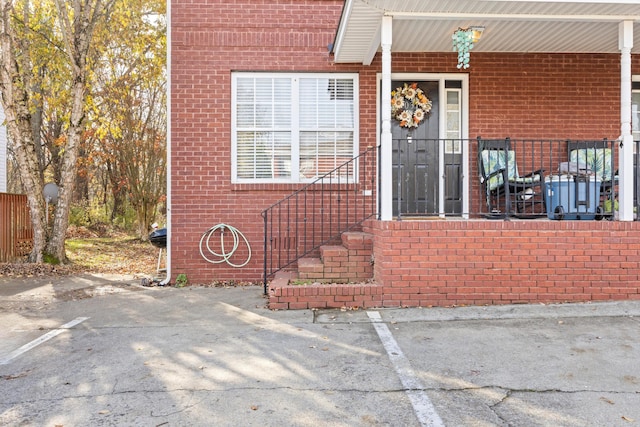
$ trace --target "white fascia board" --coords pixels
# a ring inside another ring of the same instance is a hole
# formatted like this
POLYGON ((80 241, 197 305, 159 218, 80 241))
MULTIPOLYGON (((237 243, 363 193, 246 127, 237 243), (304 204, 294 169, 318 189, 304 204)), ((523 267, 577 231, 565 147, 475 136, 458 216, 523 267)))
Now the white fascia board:
POLYGON ((367 66, 371 65, 380 45, 381 41, 381 30, 382 22, 376 32, 376 33, 372 39, 370 46, 365 56, 363 61, 363 65, 367 66))
POLYGON ((640 8, 638 15, 574 15, 560 14, 556 15, 548 14, 488 13, 460 12, 451 13, 447 12, 387 12, 387 14, 398 20, 406 19, 413 20, 417 20, 422 19, 427 20, 476 19, 493 20, 524 21, 569 22, 573 21, 588 22, 608 22, 633 21, 640 21, 640 8))
POLYGON ((347 23, 350 19, 353 7, 353 0, 346 0, 344 5, 342 15, 338 27, 338 31, 335 37, 333 49, 334 56, 337 58, 339 57, 341 48, 344 40, 346 29, 347 23))
MULTIPOLYGON (((535 0, 532 2, 539 3, 603 3, 603 0, 535 0)), ((522 2, 531 3, 533 0, 475 0, 480 3, 485 2, 504 2, 515 3, 522 2)), ((640 5, 640 0, 616 0, 609 3, 616 4, 636 4, 640 5)))

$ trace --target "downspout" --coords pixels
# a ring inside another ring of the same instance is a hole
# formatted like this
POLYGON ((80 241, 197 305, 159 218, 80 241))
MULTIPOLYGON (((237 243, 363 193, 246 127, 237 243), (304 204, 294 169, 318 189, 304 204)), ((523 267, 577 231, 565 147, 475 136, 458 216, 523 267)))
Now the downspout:
POLYGON ((171 63, 172 42, 171 19, 171 6, 172 2, 168 0, 167 5, 167 87, 167 126, 166 149, 166 164, 167 208, 167 225, 166 223, 167 233, 166 262, 166 278, 159 284, 163 286, 167 285, 171 279, 171 252, 172 245, 171 243, 173 234, 171 224, 171 188, 172 176, 171 147, 172 111, 171 102, 172 98, 171 93, 172 82, 171 63))
POLYGON ((620 180, 619 201, 619 217, 620 221, 633 221, 633 181, 634 177, 633 164, 633 140, 631 122, 632 92, 631 51, 633 44, 633 21, 624 21, 619 24, 619 48, 621 52, 621 103, 620 107, 621 117, 621 135, 619 139, 619 176, 620 180))

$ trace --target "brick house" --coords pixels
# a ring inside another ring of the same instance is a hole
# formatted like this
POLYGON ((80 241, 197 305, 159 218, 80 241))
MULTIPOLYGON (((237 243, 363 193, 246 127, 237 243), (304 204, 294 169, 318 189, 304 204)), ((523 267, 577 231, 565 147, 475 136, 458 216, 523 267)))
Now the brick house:
POLYGON ((640 1, 593 2, 589 1, 351 0, 171 0, 170 10, 169 279, 184 272, 192 283, 268 280, 272 308, 351 306, 415 306, 640 299, 640 223, 634 221, 636 182, 634 140, 639 140, 638 113, 640 95, 640 1), (479 177, 478 137, 514 141, 520 169, 544 169, 549 175, 567 158, 567 140, 592 141, 606 139, 611 145, 616 170, 615 221, 553 221, 538 210, 533 217, 486 220, 485 189, 479 177), (418 87, 429 100, 429 111, 414 127, 401 123, 391 105, 391 92, 406 85, 418 87), (468 69, 452 49, 452 35, 458 30, 475 38, 468 69), (286 285, 296 267, 307 281, 368 283, 286 285), (330 229, 338 222, 337 238, 315 245, 325 228, 330 229), (327 182, 315 180, 345 163, 327 182), (222 223, 212 234, 208 244, 206 231, 222 223))

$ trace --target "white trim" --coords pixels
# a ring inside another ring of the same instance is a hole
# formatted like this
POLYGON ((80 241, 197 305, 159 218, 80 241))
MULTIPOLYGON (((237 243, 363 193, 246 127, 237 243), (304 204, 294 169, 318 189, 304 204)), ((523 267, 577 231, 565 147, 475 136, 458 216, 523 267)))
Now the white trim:
POLYGON ((463 148, 463 156, 462 163, 466 166, 463 170, 463 189, 462 189, 464 196, 462 209, 464 219, 469 219, 470 203, 470 177, 471 175, 469 151, 470 153, 469 132, 469 120, 470 116, 469 103, 470 92, 469 85, 469 75, 464 73, 462 83, 462 135, 464 147, 463 148))
MULTIPOLYGON (((300 118, 299 109, 293 106, 299 105, 300 99, 300 80, 297 76, 291 79, 292 84, 291 113, 291 133, 292 137, 291 142, 291 176, 290 180, 295 183, 300 182, 300 161, 299 157, 300 153, 300 141, 298 137, 300 134, 300 124, 299 122, 300 118), (297 140, 297 144, 293 142, 297 140)), ((237 176, 234 177, 237 181, 237 176)))
MULTIPOLYGON (((393 32, 403 41, 395 46, 394 52, 451 52, 451 40, 442 34, 453 32, 455 28, 476 25, 486 26, 487 30, 478 48, 481 52, 598 53, 616 53, 615 47, 604 34, 612 34, 620 21, 631 21, 640 26, 640 9, 635 2, 624 1, 588 0, 589 4, 581 8, 578 1, 528 1, 526 5, 522 2, 503 1, 499 4, 481 0, 475 1, 472 8, 467 7, 469 0, 404 0, 346 0, 344 12, 336 33, 334 55, 334 63, 370 63, 371 42, 375 42, 380 18, 385 17, 398 21, 393 32), (555 34, 558 41, 548 34, 555 34), (538 34, 542 27, 544 34, 538 34), (549 38, 549 43, 545 42, 545 37, 549 38)), ((634 53, 639 52, 636 46, 634 53)))
MULTIPOLYGON (((360 150, 359 139, 360 114, 359 109, 359 73, 339 73, 323 72, 315 73, 293 72, 282 73, 278 72, 231 72, 231 79, 231 184, 272 184, 276 183, 287 184, 298 184, 312 182, 312 179, 301 179, 299 173, 299 137, 300 131, 297 105, 299 100, 299 82, 301 78, 320 79, 349 79, 353 81, 353 112, 354 116, 353 131, 352 157, 358 156, 360 150), (238 179, 237 174, 237 113, 236 109, 237 99, 237 81, 241 78, 285 78, 291 80, 291 127, 285 130, 291 132, 291 178, 276 178, 238 179)), ((360 177, 356 176, 355 181, 360 177)))
MULTIPOLYGON (((633 122, 633 112, 634 114, 633 108, 634 104, 633 103, 633 95, 635 94, 640 95, 640 89, 632 89, 632 117, 631 121, 632 125, 632 136, 634 135, 633 122)), ((639 135, 638 137, 634 137, 634 155, 636 155, 636 151, 637 147, 635 142, 640 141, 640 129, 635 131, 635 135, 639 135)), ((636 116, 640 122, 640 102, 635 104, 636 108, 636 116)), ((640 75, 632 75, 632 82, 640 82, 640 75)))
MULTIPOLYGON (((438 150, 439 155, 438 160, 438 206, 439 216, 444 219, 445 215, 445 178, 445 148, 443 143, 438 150)), ((442 140, 442 134, 446 135, 446 127, 447 123, 446 118, 446 93, 444 81, 440 80, 438 83, 439 101, 439 118, 438 129, 439 133, 438 136, 439 140, 442 140)), ((462 128, 462 123, 459 124, 462 128)))
MULTIPOLYGON (((393 219, 393 197, 392 178, 393 174, 392 165, 392 142, 391 119, 391 106, 390 102, 386 102, 378 109, 380 116, 376 123, 381 123, 382 127, 382 131, 376 133, 381 136, 379 140, 378 161, 379 166, 378 189, 379 211, 380 219, 384 221, 388 221, 393 219)), ((377 80, 381 86, 384 93, 391 94, 392 66, 392 60, 393 20, 391 17, 385 16, 382 21, 381 30, 381 46, 382 50, 381 59, 381 81, 377 80)), ((381 98, 377 96, 378 101, 381 98)))
POLYGON ((382 39, 382 30, 380 25, 372 38, 368 51, 364 58, 363 65, 370 66, 374 59, 382 42, 381 37, 382 39))
POLYGON ((235 160, 237 157, 237 138, 235 129, 236 129, 235 123, 237 122, 237 115, 236 111, 237 99, 237 76, 236 78, 232 72, 231 79, 231 145, 230 149, 231 163, 231 182, 234 183, 237 175, 237 161, 235 160))
MULTIPOLYGON (((446 106, 444 97, 446 81, 461 81, 461 137, 463 141, 463 154, 462 163, 463 167, 462 178, 463 204, 462 208, 463 218, 467 219, 469 210, 470 188, 469 179, 470 175, 469 154, 469 75, 464 73, 392 73, 390 81, 437 81, 440 99, 439 108, 439 139, 446 139, 446 106)), ((376 125, 378 146, 380 142, 382 114, 382 73, 377 73, 376 79, 377 91, 377 116, 376 125)), ((438 208, 441 217, 444 217, 444 196, 445 184, 442 172, 444 167, 444 149, 440 149, 439 154, 439 204, 438 208)), ((392 199, 392 191, 389 199, 392 199)))
POLYGON ((345 0, 345 4, 343 8, 343 11, 340 22, 338 26, 338 31, 334 39, 335 44, 331 50, 335 53, 340 51, 345 36, 344 35, 347 29, 347 24, 350 20, 353 7, 353 0, 345 0))
POLYGON ((513 14, 465 12, 418 12, 390 11, 385 14, 399 20, 441 20, 464 19, 469 19, 489 21, 520 21, 535 22, 539 21, 550 22, 618 22, 627 20, 634 21, 640 21, 640 14, 631 16, 627 15, 565 15, 531 14, 513 14))
MULTIPOLYGON (((534 0, 538 3, 603 3, 603 0, 534 0)), ((507 2, 511 3, 524 2, 529 2, 532 0, 476 0, 479 2, 507 2)), ((616 0, 615 3, 618 4, 640 4, 640 0, 616 0)))
POLYGON ((631 49, 633 46, 633 22, 629 21, 625 21, 619 23, 619 48, 621 52, 620 67, 620 81, 621 85, 620 108, 620 117, 621 131, 619 151, 619 217, 620 221, 633 221, 633 189, 634 185, 633 154, 633 139, 631 125, 632 89, 632 68, 631 49))

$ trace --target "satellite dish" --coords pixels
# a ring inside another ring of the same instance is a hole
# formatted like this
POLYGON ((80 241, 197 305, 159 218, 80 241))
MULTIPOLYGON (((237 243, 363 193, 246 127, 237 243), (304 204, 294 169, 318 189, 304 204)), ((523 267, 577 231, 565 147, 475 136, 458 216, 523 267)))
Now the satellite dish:
POLYGON ((43 191, 43 195, 47 203, 55 204, 57 202, 58 196, 58 190, 59 190, 58 186, 54 183, 48 183, 44 186, 43 191))

